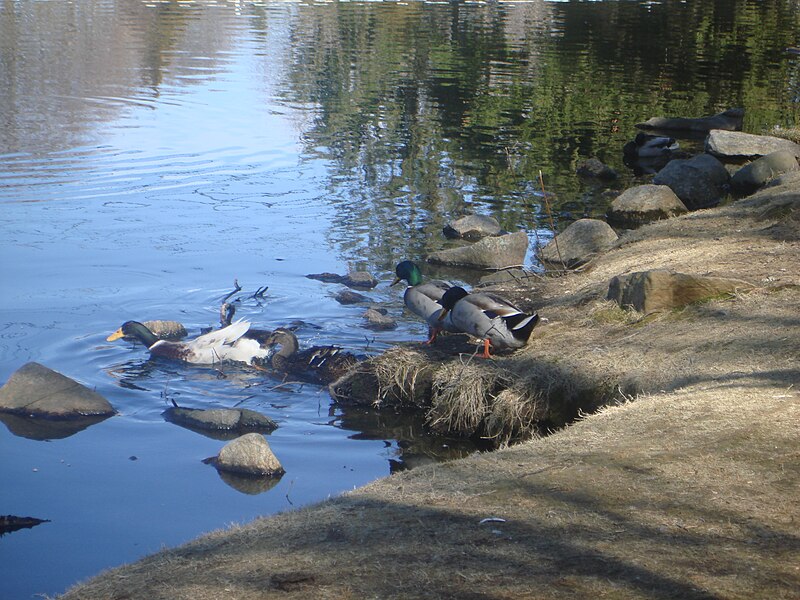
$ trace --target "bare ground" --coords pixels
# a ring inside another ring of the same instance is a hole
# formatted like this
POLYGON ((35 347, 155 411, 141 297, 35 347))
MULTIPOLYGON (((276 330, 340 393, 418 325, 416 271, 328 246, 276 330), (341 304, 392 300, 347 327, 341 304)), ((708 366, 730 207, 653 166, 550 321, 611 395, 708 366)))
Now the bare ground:
MULTIPOLYGON (((189 544, 107 572, 68 591, 64 599, 359 598, 800 598, 800 223, 800 182, 766 191, 732 205, 654 224, 625 236, 617 248, 597 259, 586 272, 503 290, 518 301, 530 303, 549 319, 527 349, 476 368, 497 369, 523 383, 545 372, 554 389, 585 389, 610 405, 553 434, 490 453, 398 474, 327 502, 204 536, 189 544), (652 268, 739 278, 757 286, 755 291, 651 315, 629 313, 603 300, 611 276, 652 268)), ((466 355, 454 360, 471 365, 474 359, 466 355)))

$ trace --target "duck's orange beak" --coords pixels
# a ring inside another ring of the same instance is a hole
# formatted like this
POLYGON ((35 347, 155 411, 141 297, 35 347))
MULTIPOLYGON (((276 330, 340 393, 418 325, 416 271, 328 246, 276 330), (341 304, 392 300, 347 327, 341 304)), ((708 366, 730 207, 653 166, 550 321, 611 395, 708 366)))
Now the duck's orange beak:
POLYGON ((124 337, 124 332, 123 334, 122 328, 121 328, 116 331, 107 337, 107 341, 114 341, 124 337))

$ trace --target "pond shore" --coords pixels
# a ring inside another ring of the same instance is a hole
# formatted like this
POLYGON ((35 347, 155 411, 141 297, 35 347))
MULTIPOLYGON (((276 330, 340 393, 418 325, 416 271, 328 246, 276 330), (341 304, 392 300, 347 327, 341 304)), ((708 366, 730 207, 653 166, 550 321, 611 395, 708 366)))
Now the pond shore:
POLYGON ((461 460, 393 475, 330 501, 209 534, 183 546, 104 573, 68 591, 64 599, 359 598, 797 598, 800 581, 800 388, 800 178, 790 178, 787 183, 718 209, 704 210, 649 225, 623 236, 617 246, 581 272, 527 286, 506 287, 501 291, 519 302, 530 302, 547 319, 524 350, 491 363, 516 374, 549 366, 564 388, 588 381, 613 404, 547 437, 461 460), (651 315, 628 313, 604 299, 613 276, 656 268, 692 274, 739 278, 755 286, 754 290, 651 315))

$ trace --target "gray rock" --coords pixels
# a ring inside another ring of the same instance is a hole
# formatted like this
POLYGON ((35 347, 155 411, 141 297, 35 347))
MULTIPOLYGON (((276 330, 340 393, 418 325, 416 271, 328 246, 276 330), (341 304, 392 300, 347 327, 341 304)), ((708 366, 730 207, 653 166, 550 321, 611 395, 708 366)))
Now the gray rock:
POLYGON ((220 450, 219 454, 213 462, 214 466, 219 470, 253 476, 281 476, 285 471, 271 449, 268 443, 260 433, 248 433, 228 443, 220 450))
POLYGON ((753 285, 741 280, 676 273, 668 270, 652 270, 614 277, 610 282, 607 298, 616 301, 621 307, 631 307, 640 312, 649 313, 657 310, 670 309, 728 294, 753 289, 753 285))
POLYGON ((595 219, 581 219, 571 224, 544 247, 541 253, 541 259, 550 268, 575 268, 584 264, 597 255, 611 248, 618 238, 617 234, 606 222, 595 219))
POLYGON ((635 227, 650 222, 671 217, 688 212, 686 207, 669 186, 648 184, 630 188, 614 199, 608 212, 609 221, 624 227, 635 227))
POLYGON ((365 289, 369 289, 373 288, 378 284, 378 280, 371 274, 365 271, 359 271, 355 272, 351 272, 342 278, 341 283, 349 287, 365 289))
POLYGON ((725 193, 729 178, 728 172, 719 160, 707 154, 702 154, 689 159, 672 160, 654 177, 653 184, 660 185, 665 185, 671 188, 689 210, 704 208, 717 205, 725 193))
POLYGON ((0 390, 0 410, 35 417, 42 417, 62 419, 70 419, 91 416, 111 416, 116 412, 111 405, 104 397, 71 379, 38 363, 31 362, 24 365, 14 373, 0 390))
POLYGON ((781 175, 772 180, 763 187, 770 188, 783 186, 783 185, 800 187, 800 171, 793 171, 781 175))
POLYGON ((618 174, 614 169, 600 161, 599 159, 593 157, 584 161, 578 166, 576 171, 579 176, 595 178, 605 180, 612 180, 617 178, 618 174))
POLYGON ((498 222, 494 217, 483 215, 468 215, 452 221, 443 227, 443 232, 446 237, 454 239, 459 238, 470 240, 477 240, 489 236, 495 236, 501 234, 502 230, 498 222))
POLYGON ((528 238, 524 230, 499 236, 488 237, 470 245, 434 252, 427 257, 427 262, 456 266, 461 266, 482 269, 501 269, 523 264, 528 245, 528 238))
POLYGON ((397 326, 395 319, 388 315, 384 309, 368 308, 363 315, 363 316, 366 321, 366 327, 370 329, 381 330, 388 330, 395 329, 397 326))
POLYGON ((733 158, 753 158, 766 155, 781 150, 785 150, 792 153, 796 158, 800 157, 800 145, 786 139, 769 136, 763 136, 737 132, 715 130, 710 132, 705 143, 705 151, 718 157, 733 158))
POLYGON ((334 296, 335 300, 341 304, 346 305, 356 304, 366 302, 369 300, 367 297, 351 290, 344 290, 339 292, 334 296))
POLYGON ((790 172, 800 170, 797 160, 793 154, 785 150, 780 150, 759 158, 738 170, 731 179, 731 185, 734 192, 742 195, 749 194, 781 175, 790 172))
POLYGON ((269 432, 277 429, 277 424, 270 418, 257 412, 246 409, 197 409, 173 407, 166 410, 162 414, 167 421, 190 428, 206 430, 239 431, 255 430, 269 432))
POLYGON ((675 117, 653 117, 642 123, 637 123, 636 127, 644 129, 679 130, 702 132, 716 129, 721 130, 737 131, 741 130, 744 116, 744 110, 740 108, 733 108, 712 116, 695 118, 675 117))

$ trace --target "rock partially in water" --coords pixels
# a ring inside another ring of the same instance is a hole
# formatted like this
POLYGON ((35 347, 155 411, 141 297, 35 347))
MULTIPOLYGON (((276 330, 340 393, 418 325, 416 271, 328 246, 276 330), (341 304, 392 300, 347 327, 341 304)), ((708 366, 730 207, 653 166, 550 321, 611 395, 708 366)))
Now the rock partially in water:
POLYGON ((230 442, 223 447, 216 458, 210 461, 219 470, 250 476, 267 477, 282 476, 285 471, 263 436, 258 433, 248 433, 230 442))
POLYGON ((636 127, 644 129, 673 130, 700 132, 707 132, 715 129, 720 130, 738 131, 742 129, 744 110, 740 108, 732 108, 712 116, 691 118, 681 117, 653 117, 642 123, 637 123, 636 127))
POLYGON ((800 145, 786 139, 777 137, 756 135, 739 132, 716 130, 711 131, 705 143, 706 152, 723 158, 753 158, 766 155, 781 150, 791 152, 794 157, 800 158, 800 145))
POLYGON ((397 321, 389 315, 385 309, 375 308, 368 308, 363 315, 363 316, 366 321, 366 327, 370 329, 379 330, 389 330, 397 328, 397 321))
POLYGON ((345 305, 349 305, 367 302, 370 300, 367 297, 351 290, 343 290, 338 292, 335 296, 335 300, 341 304, 345 305))
POLYGON ((460 266, 479 269, 502 269, 522 265, 527 251, 528 239, 526 232, 518 230, 518 232, 484 238, 470 245, 438 251, 431 254, 427 257, 427 262, 454 266, 460 266))
POLYGON ((686 207, 669 186, 647 184, 628 189, 614 199, 608 212, 608 218, 610 222, 623 227, 637 227, 643 224, 662 219, 668 218, 688 212, 686 207))
POLYGON ((20 517, 12 515, 0 515, 0 536, 22 529, 31 528, 43 523, 51 521, 45 519, 40 519, 32 517, 20 517))
POLYGON ((72 419, 88 417, 106 417, 117 413, 106 399, 98 393, 61 374, 35 362, 31 362, 24 365, 14 373, 0 390, 0 411, 33 417, 41 417, 55 419, 72 419))
POLYGON ((785 150, 780 150, 759 158, 738 170, 731 179, 731 185, 734 192, 741 195, 749 194, 781 175, 791 172, 800 170, 797 160, 793 154, 785 150))
POLYGON ((594 157, 592 157, 584 161, 577 167, 576 172, 579 176, 604 180, 612 180, 617 178, 618 176, 617 172, 612 168, 594 157))
POLYGON ((717 205, 725 193, 730 177, 724 166, 719 160, 708 154, 701 154, 689 159, 679 159, 670 161, 654 178, 652 183, 656 185, 666 185, 672 190, 689 210, 693 210, 711 207, 717 205))
POLYGON ((544 247, 541 253, 541 259, 550 268, 575 268, 585 264, 594 257, 610 249, 618 238, 617 234, 606 222, 595 219, 581 219, 571 224, 544 247))
POLYGON ((247 409, 199 409, 172 407, 164 411, 161 415, 168 421, 192 429, 229 432, 234 431, 240 432, 249 431, 271 432, 277 428, 277 424, 270 418, 255 411, 247 409))
POLYGON ((378 284, 378 280, 371 274, 365 271, 350 272, 346 275, 340 275, 327 272, 316 274, 309 274, 305 277, 317 280, 327 283, 340 283, 353 288, 369 289, 373 288, 378 284))
POLYGON ((326 283, 341 283, 344 277, 338 274, 327 272, 315 274, 307 274, 306 278, 317 280, 326 283))
POLYGON ((640 312, 646 313, 685 306, 692 303, 752 289, 753 285, 742 280, 677 273, 669 270, 651 270, 614 277, 610 282, 607 299, 615 301, 622 307, 631 307, 640 312))
POLYGON ((483 215, 469 215, 456 219, 444 226, 443 233, 446 237, 454 239, 460 238, 468 240, 478 240, 490 236, 496 236, 501 234, 502 230, 498 222, 494 217, 483 215))

